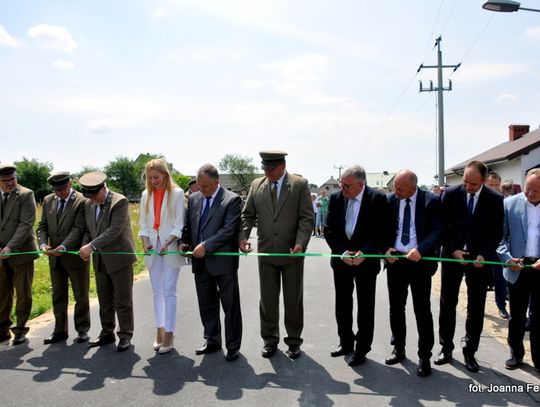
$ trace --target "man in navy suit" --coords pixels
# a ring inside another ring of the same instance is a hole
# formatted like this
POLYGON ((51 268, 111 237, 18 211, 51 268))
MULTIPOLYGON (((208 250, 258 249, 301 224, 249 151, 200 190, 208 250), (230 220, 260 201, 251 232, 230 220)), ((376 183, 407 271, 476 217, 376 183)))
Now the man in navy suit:
POLYGON ((335 292, 335 313, 340 341, 339 347, 330 353, 332 358, 353 353, 347 359, 348 366, 354 366, 364 362, 373 342, 376 277, 380 270, 380 260, 376 258, 363 258, 362 254, 379 254, 384 247, 384 240, 387 235, 388 203, 384 194, 367 186, 365 170, 357 165, 346 168, 340 179, 341 190, 331 195, 328 208, 327 221, 325 228, 325 238, 333 253, 342 257, 332 257, 331 262, 334 276, 335 292), (353 292, 356 284, 356 289, 358 309, 357 314, 357 334, 353 333, 353 292))
POLYGON ((214 252, 237 252, 241 209, 241 198, 236 194, 221 187, 217 169, 209 164, 205 164, 198 170, 197 177, 199 192, 192 193, 189 197, 186 226, 182 238, 182 250, 193 247, 193 266, 200 314, 204 330, 205 344, 194 352, 198 355, 212 353, 221 349, 220 301, 225 315, 226 360, 231 361, 238 359, 242 336, 242 321, 239 292, 238 273, 239 258, 235 256, 206 256, 214 252))
POLYGON ((510 306, 510 317, 508 327, 508 342, 511 352, 511 357, 505 362, 505 367, 512 370, 520 366, 524 355, 524 347, 523 342, 527 317, 527 308, 530 300, 531 314, 530 343, 532 360, 536 370, 540 372, 540 322, 538 318, 540 314, 540 186, 540 168, 535 168, 528 172, 523 193, 510 197, 504 201, 504 232, 502 241, 497 250, 500 259, 509 265, 503 269, 503 274, 508 283, 510 306), (524 265, 532 266, 524 269, 524 265))
POLYGON ((425 257, 436 257, 440 250, 440 241, 442 233, 442 221, 440 200, 438 195, 417 188, 418 179, 415 173, 409 170, 402 170, 396 174, 394 181, 394 192, 387 196, 390 207, 392 227, 387 241, 391 247, 387 250, 386 255, 403 254, 405 258, 387 258, 387 281, 389 294, 390 320, 392 335, 391 343, 394 347, 392 355, 384 361, 387 365, 391 365, 401 362, 405 357, 406 322, 405 311, 409 285, 411 290, 419 337, 418 344, 419 362, 416 371, 419 376, 428 376, 431 372, 430 360, 434 343, 434 332, 430 298, 431 294, 431 279, 437 268, 437 262, 421 260, 425 257))
POLYGON ((462 340, 463 354, 466 367, 470 372, 476 372, 480 369, 474 356, 478 348, 483 325, 487 285, 490 280, 491 269, 482 264, 497 247, 502 237, 503 227, 503 196, 484 186, 488 170, 485 164, 479 161, 472 161, 465 168, 462 185, 447 188, 442 197, 443 218, 444 222, 443 245, 445 256, 460 260, 475 260, 475 262, 443 262, 442 266, 439 329, 439 340, 442 348, 434 362, 438 365, 447 363, 452 359, 453 341, 455 331, 456 311, 460 285, 464 275, 467 286, 467 313, 465 329, 465 335, 462 340))

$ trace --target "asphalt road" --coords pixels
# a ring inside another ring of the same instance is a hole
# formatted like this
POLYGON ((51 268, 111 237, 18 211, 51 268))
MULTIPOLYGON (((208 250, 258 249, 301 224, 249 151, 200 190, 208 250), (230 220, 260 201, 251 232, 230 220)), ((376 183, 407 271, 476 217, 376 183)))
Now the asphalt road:
MULTIPOLYGON (((226 363, 223 352, 197 357, 193 350, 203 343, 202 332, 191 269, 184 266, 179 281, 178 326, 174 351, 166 355, 157 355, 152 348, 154 329, 150 282, 147 278, 136 282, 134 289, 135 317, 135 331, 132 350, 117 354, 113 345, 91 350, 84 345, 73 343, 74 330, 66 343, 44 346, 41 341, 52 332, 52 324, 31 329, 29 344, 15 346, 0 344, 0 405, 63 406, 85 405, 100 406, 142 405, 149 406, 209 406, 227 404, 242 406, 346 406, 357 405, 382 406, 425 406, 438 405, 488 406, 533 405, 540 402, 540 392, 527 386, 540 386, 540 376, 530 367, 510 372, 503 368, 508 354, 507 348, 488 335, 483 337, 477 356, 481 366, 480 373, 469 373, 464 366, 459 352, 454 352, 455 359, 451 364, 434 368, 431 376, 422 379, 415 374, 417 338, 411 303, 408 304, 408 359, 401 364, 386 367, 384 360, 391 351, 385 272, 378 278, 375 340, 366 364, 353 368, 348 367, 343 358, 331 358, 329 353, 338 343, 333 312, 334 294, 331 269, 327 258, 308 257, 305 268, 305 321, 303 355, 293 362, 285 356, 286 346, 282 343, 274 358, 265 359, 260 356, 262 344, 259 334, 258 307, 259 289, 256 257, 241 258, 240 279, 244 332, 241 356, 237 361, 226 363), (493 386, 515 386, 512 391, 500 388, 490 391, 493 386)), ((329 252, 325 240, 313 238, 310 244, 309 252, 329 252)), ((98 306, 92 306, 92 338, 99 334, 98 306)), ((464 320, 460 316, 456 333, 456 346, 463 333, 464 320)), ((438 314, 438 301, 434 296, 432 307, 436 322, 438 314)))

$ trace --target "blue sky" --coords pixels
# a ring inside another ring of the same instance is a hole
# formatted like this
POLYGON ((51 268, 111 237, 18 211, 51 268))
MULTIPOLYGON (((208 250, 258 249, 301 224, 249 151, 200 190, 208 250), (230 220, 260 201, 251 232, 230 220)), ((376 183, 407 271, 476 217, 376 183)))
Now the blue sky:
MULTIPOLYGON (((419 0, 415 1, 313 0, 196 0, 22 1, 0 0, 0 130, 2 135, 1 162, 19 161, 23 156, 51 162, 57 170, 79 171, 83 165, 102 166, 119 155, 135 158, 140 152, 163 153, 181 172, 192 175, 203 162, 217 163, 227 153, 251 156, 258 165, 258 151, 270 148, 288 151, 288 170, 304 175, 318 185, 337 174, 336 165, 362 164, 368 172, 395 171, 407 167, 417 172, 422 183, 431 184, 436 170, 436 93, 418 93, 418 80, 435 79, 435 70, 424 70, 415 76, 419 64, 436 64, 435 38, 442 34, 443 63, 463 65, 457 72, 445 71, 445 78, 452 78, 454 91, 445 93, 446 168, 507 139, 509 124, 530 124, 533 131, 540 123, 540 13, 523 11, 507 14, 484 11, 477 0, 419 0)), ((523 7, 540 8, 540 0, 525 0, 523 7)))

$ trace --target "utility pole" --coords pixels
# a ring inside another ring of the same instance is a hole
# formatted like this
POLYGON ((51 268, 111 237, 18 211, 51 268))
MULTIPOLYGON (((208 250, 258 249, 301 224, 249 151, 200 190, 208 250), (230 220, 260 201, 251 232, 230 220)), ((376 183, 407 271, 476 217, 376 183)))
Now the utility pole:
POLYGON ((342 165, 337 166, 335 165, 334 164, 334 169, 338 169, 338 181, 341 177, 341 170, 346 167, 342 165))
POLYGON ((437 68, 437 86, 433 87, 433 83, 430 79, 430 84, 429 88, 424 88, 421 80, 420 85, 419 92, 430 92, 437 91, 438 101, 438 179, 438 185, 442 187, 445 183, 444 172, 445 168, 444 157, 444 119, 443 96, 443 91, 452 91, 452 83, 449 79, 449 85, 446 89, 443 85, 443 68, 453 68, 453 73, 460 67, 461 63, 454 65, 443 65, 442 60, 442 53, 440 44, 442 40, 441 36, 436 39, 436 44, 438 51, 437 53, 438 57, 438 61, 437 65, 425 65, 421 64, 416 72, 418 73, 424 68, 437 68))

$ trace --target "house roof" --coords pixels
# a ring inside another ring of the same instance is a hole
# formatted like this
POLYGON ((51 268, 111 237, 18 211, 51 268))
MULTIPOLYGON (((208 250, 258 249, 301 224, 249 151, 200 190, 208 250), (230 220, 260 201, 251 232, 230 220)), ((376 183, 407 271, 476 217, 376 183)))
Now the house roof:
POLYGON ((338 181, 331 176, 332 177, 325 182, 320 186, 325 185, 339 185, 338 181))
POLYGON ((506 141, 488 150, 470 158, 445 170, 445 175, 450 175, 456 173, 460 174, 468 163, 475 160, 481 161, 488 165, 508 161, 527 153, 532 150, 540 146, 540 129, 536 129, 513 141, 506 141))

